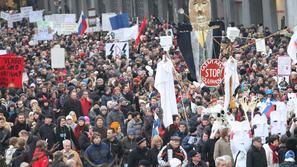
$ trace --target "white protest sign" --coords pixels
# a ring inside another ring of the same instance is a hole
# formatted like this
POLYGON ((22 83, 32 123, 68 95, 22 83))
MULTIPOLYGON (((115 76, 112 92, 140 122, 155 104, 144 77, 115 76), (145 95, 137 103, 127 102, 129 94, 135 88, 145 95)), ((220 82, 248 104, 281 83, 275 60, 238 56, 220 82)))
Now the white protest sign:
POLYGON ((37 11, 30 11, 29 16, 29 22, 32 23, 40 21, 44 20, 43 19, 43 10, 39 10, 37 11))
MULTIPOLYGON (((69 24, 69 27, 73 26, 76 21, 76 15, 74 14, 54 14, 52 15, 45 15, 45 21, 48 21, 53 22, 53 28, 54 32, 58 32, 58 34, 62 34, 66 33, 64 32, 66 24, 69 24), (65 27, 62 27, 63 26, 65 27)), ((70 32, 66 32, 67 33, 69 33, 70 32)))
POLYGON ((21 7, 20 10, 23 17, 27 17, 28 18, 30 14, 31 11, 33 11, 33 7, 32 6, 28 6, 26 7, 21 7))
POLYGON ((35 35, 35 40, 51 40, 53 39, 53 35, 51 31, 52 27, 53 27, 53 23, 48 21, 39 21, 37 22, 38 32, 36 36, 35 35))
POLYGON ((13 22, 9 20, 8 23, 8 28, 13 28, 13 22))
POLYGON ((256 39, 256 48, 257 52, 267 53, 266 52, 266 48, 265 39, 256 39))
POLYGON ((166 29, 166 36, 171 36, 173 38, 174 37, 173 30, 171 29, 166 29))
POLYGON ((23 83, 27 83, 29 80, 29 78, 26 72, 23 72, 22 77, 22 81, 23 83))
POLYGON ((281 56, 279 57, 278 58, 278 76, 289 76, 291 73, 291 58, 288 56, 281 56))
POLYGON ((57 44, 55 47, 51 49, 51 67, 54 68, 65 68, 65 50, 64 48, 60 48, 59 44, 58 46, 57 44))
POLYGON ((58 33, 60 36, 61 34, 65 35, 69 35, 73 33, 76 33, 77 31, 77 23, 62 23, 60 28, 60 32, 59 30, 58 33))
POLYGON ((162 48, 166 51, 170 51, 169 50, 172 45, 172 37, 170 36, 160 36, 160 44, 162 48))
POLYGON ((110 22, 110 19, 109 18, 117 15, 114 13, 102 13, 102 31, 111 31, 112 29, 110 22))
POLYGON ((277 80, 278 82, 278 88, 282 90, 287 90, 287 88, 289 84, 289 76, 278 76, 277 80))
POLYGON ((0 55, 4 55, 8 53, 7 52, 6 50, 0 50, 0 55))
POLYGON ((119 56, 126 55, 127 59, 129 56, 129 43, 127 42, 120 42, 116 43, 106 43, 105 47, 106 55, 107 56, 111 56, 109 55, 115 56, 119 56))
POLYGON ((67 23, 76 23, 76 15, 74 14, 64 14, 64 22, 67 23))
POLYGON ((227 30, 227 36, 231 41, 232 43, 238 36, 239 38, 240 31, 237 27, 228 27, 227 30))
POLYGON ((1 11, 1 18, 7 21, 10 19, 10 14, 5 12, 1 11))
POLYGON ((14 22, 22 21, 23 17, 21 13, 17 13, 10 15, 10 17, 9 21, 14 22))

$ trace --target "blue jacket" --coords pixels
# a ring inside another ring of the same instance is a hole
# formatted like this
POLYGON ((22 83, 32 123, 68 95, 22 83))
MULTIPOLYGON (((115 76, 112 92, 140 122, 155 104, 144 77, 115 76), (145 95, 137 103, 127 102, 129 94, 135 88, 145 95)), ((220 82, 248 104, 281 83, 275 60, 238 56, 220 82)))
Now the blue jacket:
POLYGON ((108 145, 104 144, 106 143, 101 142, 99 145, 95 144, 90 145, 86 150, 85 153, 84 157, 86 162, 85 163, 87 167, 91 167, 92 166, 91 163, 96 165, 100 165, 106 163, 110 163, 112 161, 112 157, 110 153, 108 145))

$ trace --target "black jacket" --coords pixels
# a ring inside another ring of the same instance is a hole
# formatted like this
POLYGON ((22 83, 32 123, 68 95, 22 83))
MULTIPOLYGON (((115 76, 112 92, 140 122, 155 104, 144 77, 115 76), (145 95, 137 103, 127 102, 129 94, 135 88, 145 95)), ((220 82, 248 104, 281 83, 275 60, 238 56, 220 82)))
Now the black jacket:
POLYGON ((108 145, 112 156, 113 156, 115 159, 116 155, 119 160, 122 156, 123 155, 123 151, 121 143, 115 138, 114 141, 110 142, 112 141, 110 141, 106 138, 107 139, 104 139, 101 141, 108 145))
POLYGON ((297 166, 296 162, 285 162, 281 163, 279 167, 297 167, 297 166))
POLYGON ((17 149, 16 150, 12 157, 12 167, 19 167, 22 162, 28 162, 28 164, 31 160, 30 158, 29 160, 28 153, 24 148, 19 148, 17 149))
POLYGON ((0 154, 4 153, 6 148, 8 147, 10 135, 10 131, 8 129, 4 128, 0 128, 0 154))
POLYGON ((88 136, 87 132, 84 131, 84 133, 83 131, 79 138, 78 142, 79 142, 80 149, 83 151, 85 151, 87 148, 88 147, 91 145, 91 142, 88 136))
POLYGON ((13 137, 18 137, 18 133, 22 130, 25 130, 29 132, 30 130, 30 129, 29 125, 25 123, 21 123, 17 122, 12 128, 11 135, 13 137))
POLYGON ((149 150, 147 148, 143 149, 141 149, 138 147, 132 151, 128 158, 128 166, 131 167, 138 167, 139 162, 142 160, 149 160, 151 163, 151 157, 149 155, 149 150))
POLYGON ((57 148, 57 150, 62 150, 63 148, 63 143, 62 145, 63 140, 67 139, 72 141, 72 142, 76 148, 79 148, 79 146, 78 142, 75 137, 73 133, 72 129, 66 126, 62 127, 60 126, 58 126, 54 128, 55 138, 55 143, 57 143, 60 145, 57 148))
POLYGON ((158 149, 155 147, 149 150, 149 154, 151 159, 151 162, 154 167, 157 167, 158 165, 158 157, 157 159, 158 153, 159 153, 161 149, 158 149))
POLYGON ((64 116, 66 116, 71 112, 69 111, 74 111, 76 113, 77 117, 83 116, 82 115, 82 107, 80 101, 76 99, 77 100, 70 99, 70 98, 66 101, 65 101, 63 109, 64 113, 64 116))
POLYGON ((51 124, 51 125, 50 125, 45 124, 41 125, 38 132, 39 132, 39 135, 42 140, 47 140, 49 150, 51 147, 52 149, 53 144, 54 146, 55 140, 55 135, 54 131, 55 125, 51 124))
POLYGON ((267 163, 266 154, 264 149, 262 146, 261 150, 257 149, 256 147, 252 145, 247 154, 247 163, 246 167, 267 167, 267 163))
POLYGON ((189 162, 189 164, 185 166, 188 167, 207 167, 207 164, 204 162, 203 161, 199 162, 196 166, 193 162, 189 162))
POLYGON ((36 144, 38 140, 38 137, 33 135, 29 135, 29 137, 26 144, 27 144, 28 148, 29 148, 28 152, 28 156, 29 160, 32 160, 33 156, 33 154, 36 148, 36 144))

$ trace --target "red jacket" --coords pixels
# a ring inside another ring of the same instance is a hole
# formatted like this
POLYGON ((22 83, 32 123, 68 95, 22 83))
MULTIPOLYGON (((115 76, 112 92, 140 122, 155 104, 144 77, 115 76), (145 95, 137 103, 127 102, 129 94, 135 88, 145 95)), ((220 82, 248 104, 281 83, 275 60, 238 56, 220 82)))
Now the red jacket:
POLYGON ((81 98, 80 97, 80 102, 82 107, 82 111, 84 116, 88 116, 89 110, 90 110, 92 105, 90 100, 89 102, 87 99, 81 98))
POLYGON ((44 152, 39 149, 41 148, 36 148, 34 152, 33 157, 34 162, 32 163, 32 167, 47 167, 49 165, 49 161, 47 156, 44 152))

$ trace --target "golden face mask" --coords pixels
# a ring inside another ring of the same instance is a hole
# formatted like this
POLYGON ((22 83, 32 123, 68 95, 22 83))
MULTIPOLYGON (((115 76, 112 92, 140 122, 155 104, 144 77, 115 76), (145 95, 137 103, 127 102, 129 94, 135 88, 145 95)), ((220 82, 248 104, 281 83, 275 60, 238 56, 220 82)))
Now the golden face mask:
POLYGON ((210 0, 189 0, 189 16, 192 26, 195 31, 204 31, 208 29, 208 25, 211 19, 211 4, 210 0))

